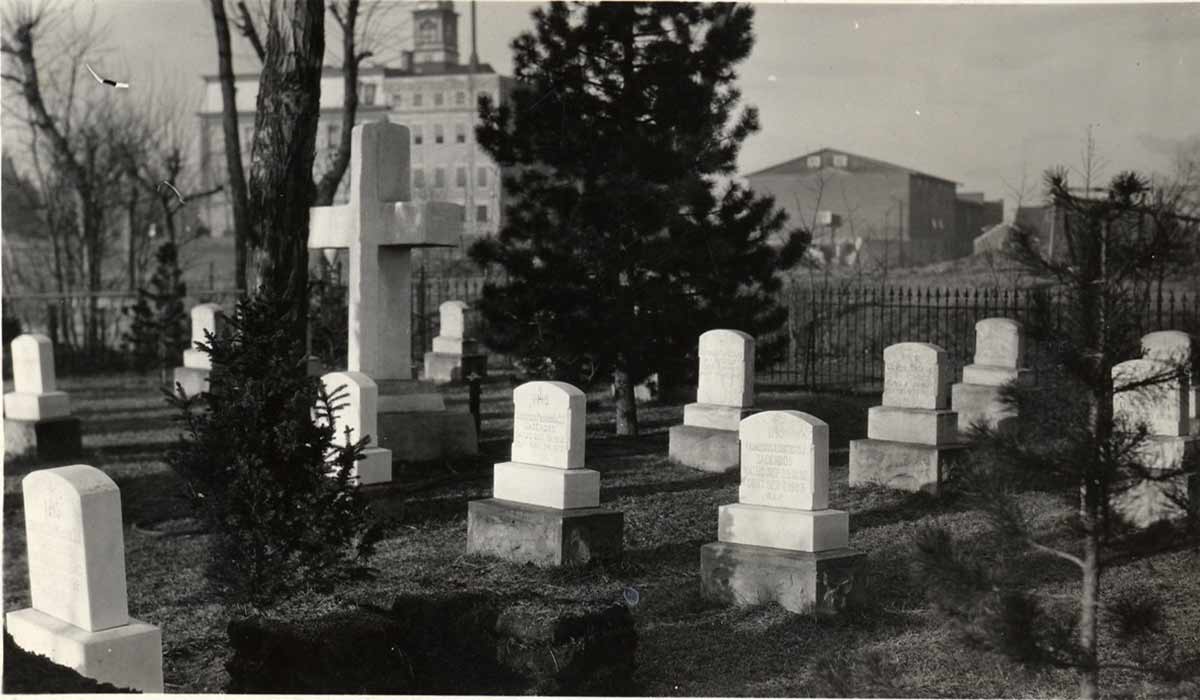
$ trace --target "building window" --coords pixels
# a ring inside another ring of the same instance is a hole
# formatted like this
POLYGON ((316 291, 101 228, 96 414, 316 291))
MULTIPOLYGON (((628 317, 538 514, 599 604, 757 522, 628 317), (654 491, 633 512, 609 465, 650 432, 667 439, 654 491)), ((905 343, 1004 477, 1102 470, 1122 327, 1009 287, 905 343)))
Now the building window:
POLYGON ((466 143, 466 129, 465 125, 460 123, 455 125, 455 137, 457 143, 466 143))
POLYGON ((439 107, 443 105, 443 93, 439 91, 433 94, 433 102, 434 106, 439 107))
POLYGON ((423 189, 425 186, 424 170, 421 168, 413 168, 413 186, 418 189, 423 189))
POLYGON ((435 43, 439 40, 438 31, 438 26, 437 22, 431 19, 426 19, 419 24, 418 31, 418 41, 423 44, 435 43))
POLYGON ((392 106, 397 107, 401 107, 403 104, 403 97, 402 93, 392 93, 392 106))
POLYGON ((477 171, 477 179, 476 183, 478 187, 488 187, 488 168, 480 166, 477 171))
POLYGON ((423 104, 423 93, 419 92, 414 92, 412 98, 412 105, 415 107, 421 107, 423 104))
POLYGON ((456 105, 461 106, 465 105, 466 97, 466 93, 462 91, 458 91, 456 94, 456 105))
POLYGON ((821 155, 812 155, 807 158, 806 163, 807 168, 819 168, 821 165, 821 155))
POLYGON ((476 205, 476 222, 488 222, 488 207, 485 205, 476 205))
POLYGON ((365 83, 359 82, 359 97, 361 102, 367 106, 373 106, 375 101, 376 89, 377 86, 373 83, 365 83))
POLYGON ((445 187, 445 172, 443 167, 436 167, 434 171, 434 188, 441 188, 445 187))
POLYGON ((848 166, 848 157, 845 155, 839 154, 833 156, 833 164, 835 167, 839 167, 843 168, 848 166))
POLYGON ((456 168, 456 186, 464 189, 467 185, 467 172, 466 168, 461 166, 456 168))
POLYGON ((423 142, 423 127, 420 125, 414 125, 412 128, 413 141, 414 145, 421 145, 423 142))
POLYGON ((444 143, 444 130, 443 125, 439 124, 435 124, 434 129, 435 143, 440 144, 444 143))

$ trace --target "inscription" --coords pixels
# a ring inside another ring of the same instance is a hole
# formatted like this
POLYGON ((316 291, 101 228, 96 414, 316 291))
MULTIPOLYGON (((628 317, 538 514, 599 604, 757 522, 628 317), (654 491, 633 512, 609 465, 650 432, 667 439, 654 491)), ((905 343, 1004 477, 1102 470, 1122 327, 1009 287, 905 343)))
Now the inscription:
POLYGON ((812 475, 811 452, 806 446, 795 444, 763 442, 743 442, 743 459, 741 485, 743 489, 755 491, 760 500, 768 502, 784 502, 791 497, 806 496, 812 493, 812 475))
POLYGON ((514 443, 534 449, 545 450, 568 449, 570 445, 570 428, 569 423, 561 414, 528 412, 515 415, 513 437, 514 443))

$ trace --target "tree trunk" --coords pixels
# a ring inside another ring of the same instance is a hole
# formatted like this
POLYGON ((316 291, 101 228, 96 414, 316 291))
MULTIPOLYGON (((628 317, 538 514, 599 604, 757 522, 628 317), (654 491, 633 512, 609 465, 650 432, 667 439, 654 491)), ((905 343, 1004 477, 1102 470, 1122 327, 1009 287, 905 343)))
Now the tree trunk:
POLYGON ((236 101, 236 89, 232 64, 230 35, 223 0, 211 0, 218 51, 218 71, 223 103, 223 127, 228 185, 228 195, 232 205, 234 222, 235 256, 234 283, 239 290, 247 291, 247 239, 250 229, 248 214, 248 199, 246 182, 242 164, 236 101))
POLYGON ((615 421, 616 434, 620 436, 635 436, 639 435, 635 390, 629 374, 625 368, 619 366, 614 371, 614 396, 616 414, 615 421))
POLYGON ((263 255, 258 272, 264 294, 284 304, 281 311, 297 337, 303 337, 307 321, 308 251, 309 208, 314 194, 312 174, 319 109, 321 71, 324 51, 324 3, 320 0, 271 1, 265 60, 260 80, 249 194, 252 229, 263 255))
POLYGON ((356 54, 356 24, 359 12, 359 0, 349 0, 346 7, 346 16, 342 19, 343 83, 344 96, 343 101, 341 133, 337 152, 329 168, 322 176, 316 186, 315 206, 327 206, 332 204, 351 157, 352 131, 355 124, 359 102, 358 93, 359 58, 356 54))

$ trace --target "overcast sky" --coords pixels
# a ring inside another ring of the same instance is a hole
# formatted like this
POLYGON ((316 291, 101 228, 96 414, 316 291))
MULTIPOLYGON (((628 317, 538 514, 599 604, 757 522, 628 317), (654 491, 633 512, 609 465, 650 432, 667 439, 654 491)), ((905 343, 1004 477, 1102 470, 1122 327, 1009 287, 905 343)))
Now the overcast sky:
MULTIPOLYGON (((1139 5, 1031 5, 1009 6, 761 4, 757 7, 755 49, 739 71, 745 101, 761 109, 762 130, 746 143, 739 160, 742 174, 827 146, 893 162, 959 182, 963 188, 1010 199, 1023 177, 1034 188, 1046 166, 1077 163, 1089 123, 1110 170, 1133 168, 1166 173, 1181 142, 1200 137, 1200 4, 1139 5)), ((77 13, 94 6, 99 20, 107 27, 103 71, 134 84, 166 83, 198 100, 202 74, 216 72, 215 46, 208 0, 78 0, 77 13)), ((511 74, 511 38, 530 26, 531 3, 479 2, 479 59, 511 74)), ((408 13, 413 3, 399 1, 388 26, 386 57, 395 56, 412 41, 408 13)), ((469 55, 469 5, 459 2, 462 59, 469 55)), ((241 39, 235 65, 247 71, 258 67, 241 39)))

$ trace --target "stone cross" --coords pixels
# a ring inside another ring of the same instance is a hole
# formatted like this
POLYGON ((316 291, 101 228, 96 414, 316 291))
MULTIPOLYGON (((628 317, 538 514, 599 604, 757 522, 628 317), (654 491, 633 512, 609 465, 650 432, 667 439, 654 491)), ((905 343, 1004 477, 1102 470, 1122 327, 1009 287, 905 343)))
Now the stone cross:
POLYGON ((120 495, 117 485, 100 470, 86 465, 75 465, 36 471, 22 479, 31 601, 34 609, 87 631, 97 631, 129 624, 120 495))
POLYGON ((196 348, 196 343, 207 343, 206 332, 218 335, 223 319, 223 308, 217 303, 205 303, 193 307, 190 312, 191 320, 191 345, 183 352, 183 367, 212 370, 211 358, 208 353, 196 348))
POLYGON ((313 207, 310 211, 309 249, 349 249, 348 304, 348 370, 366 373, 377 381, 412 378, 411 341, 411 249, 418 247, 457 245, 462 231, 463 206, 442 202, 414 202, 410 201, 410 140, 408 128, 386 122, 372 122, 355 126, 352 133, 349 203, 337 206, 313 207))
POLYGON ((715 328, 704 333, 699 337, 699 373, 697 395, 697 402, 707 404, 738 407, 752 406, 754 401, 754 338, 745 332, 715 328))
POLYGON ((52 341, 44 335, 26 334, 17 337, 11 343, 14 391, 4 395, 4 411, 7 418, 35 421, 66 416, 70 413, 69 398, 66 393, 57 390, 52 341))

